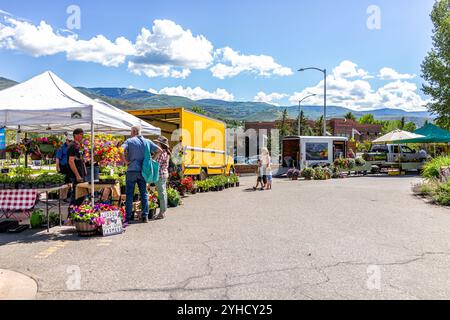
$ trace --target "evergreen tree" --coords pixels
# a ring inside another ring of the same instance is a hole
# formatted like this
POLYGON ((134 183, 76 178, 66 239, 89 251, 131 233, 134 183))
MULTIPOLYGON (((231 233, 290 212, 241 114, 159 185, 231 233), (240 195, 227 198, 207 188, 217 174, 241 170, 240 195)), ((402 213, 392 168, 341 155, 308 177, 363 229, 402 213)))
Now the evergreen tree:
POLYGON ((288 120, 289 120, 288 115, 288 111, 289 110, 285 109, 282 114, 279 123, 277 124, 277 128, 279 131, 280 139, 284 139, 283 138, 292 134, 292 129, 289 125, 288 120))
POLYGON ((352 112, 348 112, 344 117, 345 119, 350 120, 356 121, 356 117, 355 116, 352 112))

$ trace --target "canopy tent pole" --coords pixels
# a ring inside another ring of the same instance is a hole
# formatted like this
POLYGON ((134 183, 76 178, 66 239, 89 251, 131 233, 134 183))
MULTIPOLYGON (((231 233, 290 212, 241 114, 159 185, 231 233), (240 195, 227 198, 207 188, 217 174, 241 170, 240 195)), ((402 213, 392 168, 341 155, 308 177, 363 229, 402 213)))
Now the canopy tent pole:
POLYGON ((91 179, 91 199, 93 208, 95 205, 95 185, 94 178, 95 174, 94 167, 94 156, 95 148, 94 144, 95 142, 94 133, 95 135, 94 128, 94 108, 95 107, 91 106, 91 152, 90 150, 91 156, 91 173, 90 171, 91 179))

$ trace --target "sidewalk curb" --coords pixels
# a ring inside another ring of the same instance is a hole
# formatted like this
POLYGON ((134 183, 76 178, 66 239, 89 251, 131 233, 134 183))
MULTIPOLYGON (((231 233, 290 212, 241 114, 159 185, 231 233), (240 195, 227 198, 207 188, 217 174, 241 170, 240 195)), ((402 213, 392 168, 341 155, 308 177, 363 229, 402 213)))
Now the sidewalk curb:
POLYGON ((38 287, 37 282, 32 278, 20 273, 8 270, 0 269, 0 300, 33 300, 36 298, 38 287))

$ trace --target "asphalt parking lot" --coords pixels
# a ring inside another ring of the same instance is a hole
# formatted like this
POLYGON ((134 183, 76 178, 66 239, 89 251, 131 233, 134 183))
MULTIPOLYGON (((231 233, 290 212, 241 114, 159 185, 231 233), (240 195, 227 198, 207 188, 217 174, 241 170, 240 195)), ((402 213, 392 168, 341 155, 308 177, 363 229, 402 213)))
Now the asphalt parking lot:
POLYGON ((166 220, 131 226, 123 235, 106 238, 81 239, 67 230, 53 229, 50 235, 28 231, 19 235, 0 234, 0 268, 22 273, 35 279, 38 285, 37 299, 284 299, 450 299, 450 213, 448 209, 431 205, 412 195, 411 185, 420 181, 417 177, 387 177, 377 176, 324 181, 301 181, 275 180, 273 191, 249 191, 255 181, 253 177, 242 178, 241 187, 217 193, 199 194, 186 198, 182 207, 172 209, 166 220))

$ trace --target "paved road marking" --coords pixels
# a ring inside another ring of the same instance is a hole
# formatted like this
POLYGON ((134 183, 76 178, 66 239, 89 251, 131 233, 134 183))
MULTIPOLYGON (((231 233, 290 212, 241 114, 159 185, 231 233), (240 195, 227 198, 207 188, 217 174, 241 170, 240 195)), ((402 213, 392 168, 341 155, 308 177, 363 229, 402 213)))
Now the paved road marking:
POLYGON ((39 254, 35 256, 35 259, 46 259, 57 252, 61 250, 67 246, 67 243, 63 242, 56 244, 39 253, 39 254))
POLYGON ((97 247, 107 247, 111 245, 113 241, 111 240, 106 239, 102 239, 98 245, 97 243, 97 247))

